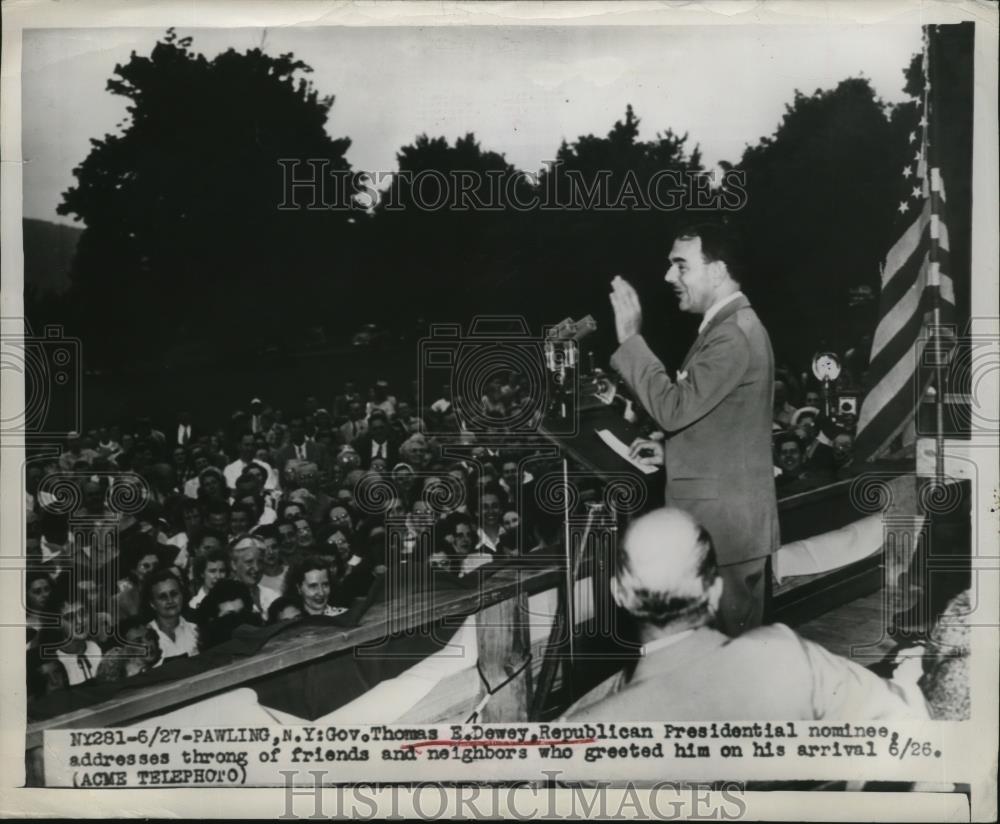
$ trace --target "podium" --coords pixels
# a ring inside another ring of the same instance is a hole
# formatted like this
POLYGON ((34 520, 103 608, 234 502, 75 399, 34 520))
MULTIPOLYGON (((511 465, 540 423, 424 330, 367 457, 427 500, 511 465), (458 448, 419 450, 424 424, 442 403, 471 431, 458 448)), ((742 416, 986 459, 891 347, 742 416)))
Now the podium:
POLYGON ((665 491, 665 471, 661 468, 654 473, 645 473, 614 451, 597 433, 605 429, 627 446, 640 436, 638 427, 624 419, 622 406, 616 402, 608 406, 599 402, 580 407, 576 414, 576 423, 572 428, 552 425, 549 420, 543 421, 539 431, 545 439, 560 449, 565 457, 608 484, 619 483, 629 478, 645 489, 645 504, 641 510, 628 513, 633 517, 663 504, 665 491))
POLYGON ((627 615, 610 601, 609 586, 617 543, 628 521, 664 504, 665 470, 647 474, 612 449, 597 433, 604 429, 628 447, 640 435, 639 428, 625 419, 620 401, 607 405, 597 401, 576 408, 574 427, 567 426, 566 420, 545 421, 538 431, 547 441, 558 448, 564 460, 565 481, 571 483, 582 475, 597 477, 604 485, 603 508, 588 513, 567 510, 564 516, 562 543, 564 574, 559 589, 559 607, 538 682, 533 718, 541 717, 541 706, 552 687, 557 669, 562 666, 564 690, 573 700, 635 658, 638 650, 634 627, 627 615), (577 582, 590 576, 593 619, 585 629, 577 629, 577 582))

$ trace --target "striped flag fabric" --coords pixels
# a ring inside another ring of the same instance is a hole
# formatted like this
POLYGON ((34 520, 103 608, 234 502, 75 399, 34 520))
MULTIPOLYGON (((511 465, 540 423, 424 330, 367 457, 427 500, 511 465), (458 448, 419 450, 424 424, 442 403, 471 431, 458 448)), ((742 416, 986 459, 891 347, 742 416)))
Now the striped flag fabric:
POLYGON ((946 190, 939 166, 935 162, 936 143, 933 130, 932 35, 925 26, 922 61, 924 85, 918 123, 909 136, 913 155, 901 171, 904 189, 897 208, 902 234, 888 252, 882 272, 879 318, 872 344, 867 380, 868 389, 859 412, 855 450, 857 458, 871 461, 914 440, 913 424, 918 405, 932 383, 949 356, 954 341, 955 297, 949 264, 949 238, 945 218, 946 190))

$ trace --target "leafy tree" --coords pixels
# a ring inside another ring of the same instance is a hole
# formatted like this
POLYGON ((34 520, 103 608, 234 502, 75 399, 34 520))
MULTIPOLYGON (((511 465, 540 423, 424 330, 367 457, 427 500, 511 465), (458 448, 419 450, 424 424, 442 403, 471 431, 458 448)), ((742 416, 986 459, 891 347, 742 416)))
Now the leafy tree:
MULTIPOLYGON (((289 53, 274 57, 254 48, 242 54, 230 49, 211 60, 190 50, 191 38, 179 38, 171 28, 146 57, 133 52, 128 63, 116 66, 106 90, 129 100, 127 124, 118 133, 91 140, 91 153, 74 171, 78 183, 64 193, 58 212, 86 222, 74 262, 73 291, 87 326, 88 356, 132 362, 141 356, 154 361, 175 341, 203 340, 218 351, 261 342, 287 328, 321 321, 350 266, 340 255, 350 213, 344 209, 278 209, 287 196, 281 158, 320 159, 329 171, 347 172, 348 138, 332 139, 324 129, 334 98, 322 97, 305 77, 312 69, 289 53)), ((330 203, 343 195, 334 180, 319 201, 330 203)), ((299 191, 298 206, 310 199, 299 191)))
POLYGON ((746 288, 770 332, 777 353, 804 367, 818 346, 842 348, 856 343, 859 335, 869 331, 873 317, 871 304, 850 315, 848 289, 865 285, 879 295, 879 266, 894 239, 894 211, 898 201, 899 177, 906 146, 890 122, 890 109, 877 98, 867 79, 855 78, 842 81, 834 88, 807 95, 797 91, 774 134, 747 148, 738 168, 746 174, 747 205, 735 218, 746 240, 750 278, 746 288))
POLYGON ((471 132, 450 143, 445 137, 420 136, 397 152, 398 170, 387 189, 381 193, 366 231, 375 242, 365 246, 379 250, 370 259, 372 298, 383 316, 393 310, 404 327, 417 316, 464 321, 472 314, 496 311, 489 296, 513 269, 524 221, 516 208, 509 208, 512 202, 528 203, 534 193, 529 181, 499 153, 484 149, 471 132), (386 288, 394 294, 393 307, 385 304, 386 288))
POLYGON ((688 209, 689 183, 702 172, 700 150, 687 148, 688 134, 679 135, 668 129, 647 142, 639 139, 640 121, 629 104, 623 120, 617 120, 605 136, 583 135, 570 144, 564 141, 539 181, 543 202, 557 206, 537 214, 532 241, 525 244, 532 252, 532 274, 555 298, 549 301, 550 318, 592 313, 598 321, 600 336, 588 346, 613 346, 613 318, 608 297, 610 277, 619 273, 632 280, 643 300, 645 334, 656 344, 670 345, 664 353, 677 351, 690 334, 690 322, 681 318, 675 304, 664 291, 663 276, 671 239, 679 227, 695 217, 688 209))

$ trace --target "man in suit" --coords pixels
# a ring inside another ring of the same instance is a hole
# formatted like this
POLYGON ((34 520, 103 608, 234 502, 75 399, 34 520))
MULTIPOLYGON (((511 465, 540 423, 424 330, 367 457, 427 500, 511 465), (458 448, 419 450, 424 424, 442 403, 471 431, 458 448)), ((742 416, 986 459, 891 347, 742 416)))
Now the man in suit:
POLYGON ((774 372, 773 355, 768 335, 739 287, 739 270, 731 242, 722 227, 704 225, 682 232, 673 244, 666 280, 677 294, 681 310, 704 315, 697 339, 673 380, 640 335, 641 310, 635 290, 619 276, 614 279, 612 296, 619 347, 611 361, 649 414, 665 432, 665 442, 641 441, 632 445, 632 455, 647 463, 666 464, 666 503, 689 511, 713 534, 726 587, 720 614, 723 630, 734 636, 763 622, 768 557, 779 545, 777 511, 772 462, 771 430, 774 372))
POLYGON ((369 414, 367 430, 353 442, 353 446, 361 459, 362 467, 366 469, 370 467, 373 458, 382 458, 391 467, 398 461, 399 439, 391 429, 388 420, 388 416, 380 409, 376 409, 369 414))
POLYGON ((916 683, 887 681, 857 664, 803 638, 781 623, 752 629, 734 640, 713 627, 726 584, 719 574, 711 536, 688 512, 664 507, 633 521, 617 551, 617 565, 610 587, 613 600, 637 621, 642 653, 632 672, 619 672, 587 693, 566 712, 565 717, 577 720, 683 721, 690 720, 869 720, 927 718, 928 708, 916 683))
POLYGON ((191 415, 189 411, 182 411, 178 413, 177 426, 170 431, 170 446, 175 447, 179 446, 186 447, 193 447, 201 433, 193 424, 191 415))
POLYGON ((290 442, 275 451, 276 467, 281 474, 284 483, 284 474, 289 461, 296 460, 314 463, 319 467, 327 469, 331 459, 327 454, 325 447, 319 442, 307 440, 306 436, 305 419, 301 416, 296 416, 289 421, 289 430, 290 442))

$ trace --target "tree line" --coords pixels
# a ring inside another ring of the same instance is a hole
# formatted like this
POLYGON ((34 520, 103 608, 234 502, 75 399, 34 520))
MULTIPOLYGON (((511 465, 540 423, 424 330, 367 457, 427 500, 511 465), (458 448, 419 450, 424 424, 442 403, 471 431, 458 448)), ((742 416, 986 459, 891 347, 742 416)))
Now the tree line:
MULTIPOLYGON (((680 316, 661 282, 671 238, 682 225, 711 218, 729 221, 744 239, 749 275, 745 288, 768 327, 780 358, 802 361, 820 346, 845 349, 872 332, 880 264, 896 233, 895 208, 917 106, 890 105, 880 100, 866 78, 847 78, 829 89, 794 94, 774 132, 748 147, 736 162, 722 164, 723 188, 734 200, 696 205, 692 188, 671 209, 645 208, 640 194, 664 179, 686 181, 708 171, 691 137, 665 126, 650 139, 640 139, 640 116, 629 106, 604 135, 583 135, 556 148, 553 164, 527 177, 470 133, 453 140, 421 134, 397 153, 398 171, 374 204, 355 201, 356 208, 280 208, 288 159, 321 159, 339 198, 350 200, 358 176, 346 158, 351 138, 329 136, 326 126, 336 98, 313 87, 310 67, 294 55, 228 50, 209 60, 170 29, 150 51, 115 67, 106 90, 129 100, 127 122, 119 132, 94 139, 57 211, 84 223, 66 296, 34 299, 27 307, 48 322, 58 320, 86 341, 90 362, 111 366, 139 362, 155 365, 180 346, 236 355, 302 339, 304 330, 322 328, 331 339, 345 339, 366 320, 406 330, 419 321, 467 321, 477 314, 519 313, 536 325, 592 312, 603 329, 594 346, 610 346, 612 322, 607 296, 609 278, 622 273, 640 289, 653 344, 673 352, 691 338, 693 320, 680 316), (511 197, 539 199, 565 208, 415 209, 414 174, 467 173, 468 197, 487 198, 489 180, 514 178, 511 197), (557 176, 568 173, 591 193, 606 190, 618 195, 617 209, 571 208, 557 176)), ((899 77, 910 95, 920 93, 917 56, 899 77)), ((696 187, 718 196, 718 180, 704 174, 696 187)))

